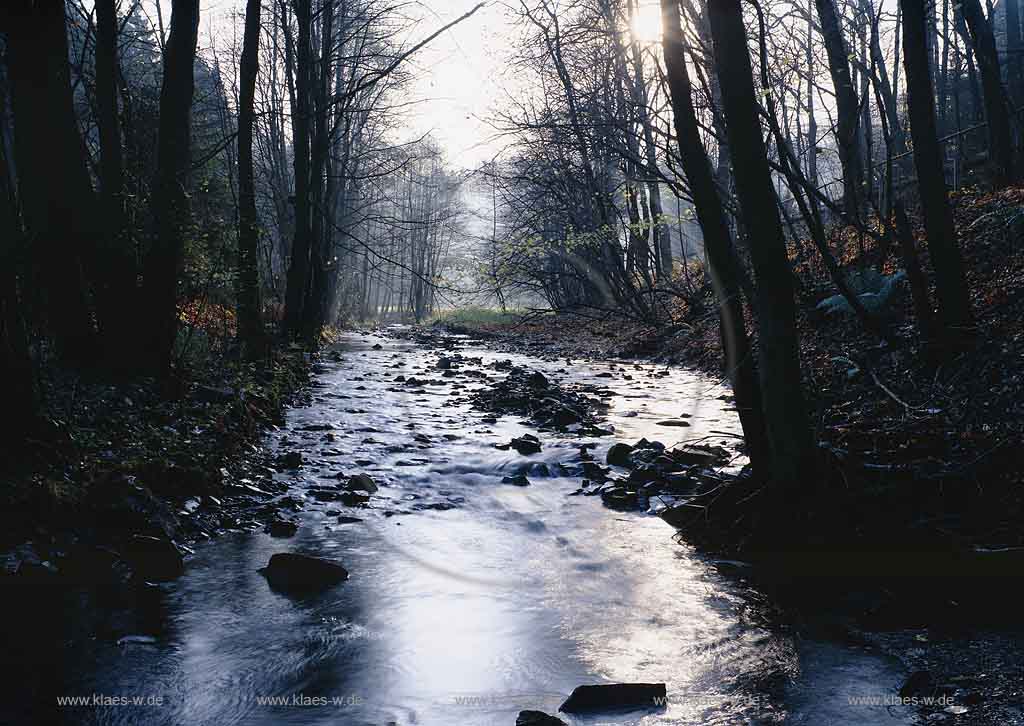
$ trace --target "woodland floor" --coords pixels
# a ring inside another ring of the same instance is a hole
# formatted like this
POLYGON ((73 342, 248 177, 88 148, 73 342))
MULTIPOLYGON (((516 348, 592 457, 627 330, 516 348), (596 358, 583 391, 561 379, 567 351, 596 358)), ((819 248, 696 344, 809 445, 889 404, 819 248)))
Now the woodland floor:
POLYGON ((0 458, 0 554, 0 575, 20 574, 47 580, 59 573, 54 563, 61 560, 60 574, 85 581, 108 577, 112 558, 96 557, 96 552, 113 552, 134 534, 173 539, 181 544, 271 518, 274 513, 265 503, 278 493, 268 459, 257 445, 264 430, 282 421, 285 408, 300 393, 309 376, 310 360, 298 351, 277 352, 267 365, 242 365, 214 355, 168 381, 143 380, 111 382, 68 371, 50 370, 42 383, 46 416, 26 441, 0 458))

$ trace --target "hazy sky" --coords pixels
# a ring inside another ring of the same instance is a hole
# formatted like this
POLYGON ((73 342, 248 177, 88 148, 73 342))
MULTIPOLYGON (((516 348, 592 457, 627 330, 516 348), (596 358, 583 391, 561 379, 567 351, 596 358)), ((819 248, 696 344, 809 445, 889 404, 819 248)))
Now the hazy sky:
MULTIPOLYGON (((471 168, 498 155, 503 145, 487 122, 495 107, 500 107, 507 95, 516 93, 516 84, 507 66, 519 32, 506 8, 518 0, 491 0, 485 8, 437 38, 411 60, 416 79, 411 89, 412 98, 418 102, 409 114, 407 131, 399 141, 407 141, 429 132, 442 145, 452 165, 471 168)), ((406 41, 412 45, 469 10, 480 0, 413 0, 405 10, 419 20, 406 41)), ((200 46, 209 47, 211 36, 218 36, 217 45, 231 41, 225 35, 233 25, 240 34, 244 0, 201 0, 200 46)), ((643 40, 657 40, 659 29, 658 0, 640 0, 640 12, 634 30, 643 40)), ((165 28, 171 18, 170 0, 144 0, 143 7, 148 10, 155 25, 155 4, 161 3, 165 28)))
MULTIPOLYGON (((429 132, 442 144, 452 165, 470 167, 493 158, 503 145, 486 122, 496 104, 500 104, 506 89, 511 86, 506 71, 515 30, 504 8, 499 3, 492 3, 438 38, 414 60, 417 79, 413 88, 414 97, 420 102, 411 114, 409 136, 413 137, 429 132)), ((478 0, 423 0, 423 19, 414 33, 416 37, 423 37, 471 9, 478 0)))

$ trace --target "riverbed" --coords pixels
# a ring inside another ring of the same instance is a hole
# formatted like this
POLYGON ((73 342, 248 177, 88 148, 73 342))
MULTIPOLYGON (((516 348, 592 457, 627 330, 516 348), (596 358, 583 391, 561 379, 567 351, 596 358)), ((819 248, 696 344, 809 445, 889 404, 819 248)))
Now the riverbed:
POLYGON ((446 350, 391 336, 351 333, 319 364, 309 404, 291 410, 285 426, 268 436, 265 446, 277 453, 300 452, 303 466, 274 474, 300 503, 296 536, 277 539, 261 531, 235 532, 198 544, 180 580, 106 602, 80 604, 89 622, 60 626, 58 657, 42 675, 29 668, 20 676, 50 697, 93 695, 149 699, 142 704, 55 706, 54 720, 65 723, 128 724, 420 724, 431 726, 514 724, 519 710, 555 711, 571 690, 580 684, 635 681, 667 683, 667 703, 659 709, 560 718, 571 724, 735 724, 739 723, 856 724, 914 723, 910 710, 887 705, 907 675, 896 663, 861 644, 814 635, 795 624, 743 578, 744 563, 715 563, 672 537, 675 531, 653 514, 605 509, 598 497, 574 496, 581 478, 569 474, 585 444, 598 462, 615 441, 658 440, 668 444, 694 439, 735 450, 740 429, 725 386, 692 371, 640 363, 542 360, 455 339, 446 350), (505 375, 495 363, 507 360, 542 372, 551 380, 607 390, 606 436, 586 437, 537 430, 519 417, 478 412, 468 403, 470 393, 505 375), (350 580, 316 595, 291 596, 271 590, 259 570, 275 552, 299 552, 337 560, 351 572, 350 580), (318 501, 307 493, 356 473, 370 474, 380 488, 364 508, 318 501), (495 447, 527 432, 538 436, 543 449, 528 456, 495 447), (455 352, 462 358, 442 371, 437 361, 455 352), (501 482, 525 473, 528 487, 501 482))

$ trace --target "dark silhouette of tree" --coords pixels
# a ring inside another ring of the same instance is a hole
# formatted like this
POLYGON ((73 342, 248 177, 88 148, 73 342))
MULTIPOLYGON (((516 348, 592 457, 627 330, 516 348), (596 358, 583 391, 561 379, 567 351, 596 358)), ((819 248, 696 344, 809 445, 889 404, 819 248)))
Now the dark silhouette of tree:
POLYGON ((777 486, 791 492, 814 475, 815 453, 801 382, 792 276, 760 121, 740 0, 712 0, 708 5, 709 22, 733 168, 741 172, 735 175, 735 185, 755 278, 755 314, 758 332, 758 365, 765 422, 771 453, 772 477, 777 486))
POLYGON ((168 371, 178 326, 177 287, 182 266, 185 237, 189 234, 190 220, 187 186, 191 160, 191 111, 194 87, 194 62, 198 36, 199 0, 173 0, 169 37, 166 42, 161 93, 156 179, 154 184, 153 215, 156 226, 155 237, 144 266, 143 309, 144 319, 139 323, 146 336, 146 344, 140 353, 143 367, 153 374, 163 374, 168 371))
POLYGON ((697 217, 703 233, 715 295, 719 305, 726 370, 732 384, 751 463, 758 474, 770 471, 769 453, 754 360, 743 315, 739 268, 730 231, 709 160, 700 137, 692 97, 693 91, 686 64, 677 0, 661 0, 662 26, 662 43, 677 140, 684 173, 687 178, 697 217))
POLYGON ((860 108, 856 90, 852 81, 849 64, 849 53, 843 35, 834 0, 815 0, 828 59, 829 69, 836 98, 836 119, 838 151, 843 169, 843 205, 846 212, 855 217, 859 214, 863 199, 861 188, 863 174, 858 129, 860 117, 860 108))
POLYGON ((941 149, 938 143, 933 91, 930 77, 926 36, 926 14, 924 0, 901 0, 903 20, 904 62, 907 80, 907 99, 914 158, 920 192, 928 247, 935 272, 936 293, 938 300, 938 321, 947 344, 954 343, 972 327, 972 319, 968 291, 956 234, 953 224, 945 182, 941 149))
POLYGON ((17 170, 18 194, 32 261, 44 294, 48 321, 62 355, 71 362, 84 363, 93 359, 95 331, 84 279, 84 265, 94 249, 94 195, 86 164, 85 152, 75 116, 71 92, 64 1, 60 0, 13 0, 0 7, 0 21, 6 33, 8 76, 14 121, 14 159, 17 170))
MULTIPOLYGON (((23 308, 20 304, 17 272, 21 266, 18 259, 22 240, 13 185, 8 173, 9 168, 6 149, 6 105, 5 100, 0 96, 0 378, 5 386, 4 422, 0 426, 5 441, 9 441, 12 434, 15 442, 21 439, 30 428, 26 424, 37 416, 38 402, 23 315, 23 308)), ((0 83, 0 94, 6 90, 0 83)))
POLYGON ((239 76, 238 147, 239 200, 238 227, 238 268, 237 307, 238 335, 248 358, 257 358, 265 351, 266 343, 260 308, 259 258, 259 226, 256 202, 253 159, 254 98, 259 64, 259 38, 261 30, 261 0, 247 0, 244 34, 239 76))
POLYGON ((961 0, 960 6, 963 17, 967 24, 980 73, 988 136, 988 156, 994 184, 1001 188, 1014 181, 1017 177, 1009 118, 1009 104, 1001 77, 1001 69, 991 25, 983 14, 979 0, 961 0))
MULTIPOLYGON (((296 50, 292 54, 295 60, 294 98, 292 113, 292 136, 295 185, 294 208, 295 218, 290 263, 288 267, 285 306, 284 331, 288 337, 297 337, 301 332, 308 287, 312 239, 311 216, 310 142, 312 75, 311 25, 312 19, 310 0, 291 0, 297 24, 296 50)), ((289 30, 285 40, 291 45, 291 34, 289 30)))
POLYGON ((100 146, 99 176, 102 212, 100 265, 96 275, 95 286, 106 366, 124 369, 131 357, 122 355, 123 343, 131 334, 133 302, 136 295, 135 285, 136 265, 125 217, 124 168, 118 100, 119 71, 117 54, 118 40, 118 22, 114 0, 97 0, 95 4, 96 24, 96 47, 95 51, 97 124, 100 146))
POLYGON ((1024 103, 1024 50, 1022 43, 1020 19, 1020 6, 1018 0, 1002 0, 1005 11, 1006 33, 1007 79, 1012 103, 1019 105, 1024 103))

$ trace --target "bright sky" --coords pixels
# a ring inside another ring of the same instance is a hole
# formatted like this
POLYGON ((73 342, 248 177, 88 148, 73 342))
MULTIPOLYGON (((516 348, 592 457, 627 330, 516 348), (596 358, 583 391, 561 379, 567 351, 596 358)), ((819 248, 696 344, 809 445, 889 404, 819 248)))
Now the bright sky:
MULTIPOLYGON (((509 94, 516 94, 516 83, 507 66, 518 32, 504 2, 492 1, 489 5, 438 38, 417 57, 416 66, 421 71, 414 90, 415 97, 422 100, 412 118, 410 138, 429 132, 440 142, 453 166, 472 168, 495 157, 501 150, 503 143, 486 122, 493 109, 500 106, 509 94)), ((420 0, 425 13, 416 34, 421 37, 470 10, 478 0, 420 0)), ((660 38, 660 12, 658 0, 641 0, 633 31, 644 42, 657 42, 660 38)), ((513 5, 517 0, 505 0, 513 5)))
MULTIPOLYGON (((440 36, 414 57, 411 64, 416 76, 411 95, 418 102, 410 114, 408 130, 398 141, 407 141, 429 133, 441 144, 452 166, 472 168, 497 156, 504 145, 487 122, 494 109, 500 107, 509 94, 516 94, 516 84, 507 67, 518 33, 507 8, 518 0, 491 0, 486 7, 440 36)), ((481 0, 415 0, 406 11, 421 18, 407 42, 414 43, 467 12, 481 0)), ((241 33, 241 15, 244 11, 244 0, 201 0, 200 46, 208 45, 212 35, 220 35, 219 44, 229 40, 223 35, 231 25, 231 13, 237 13, 237 32, 241 33)), ((634 24, 634 33, 645 42, 656 42, 660 35, 659 0, 640 0, 640 10, 634 24)), ((155 24, 155 2, 161 2, 165 27, 170 18, 170 0, 146 0, 143 6, 148 8, 155 24)))
MULTIPOLYGON (((409 137, 413 138, 429 132, 443 147, 451 165, 472 168, 494 157, 503 146, 486 122, 492 110, 500 103, 509 84, 506 72, 508 59, 512 51, 512 38, 515 31, 505 10, 499 3, 492 3, 435 40, 417 56, 414 62, 417 76, 413 91, 414 97, 420 101, 411 116, 409 137)), ((415 32, 421 38, 470 10, 478 0, 422 0, 423 18, 415 32)))

